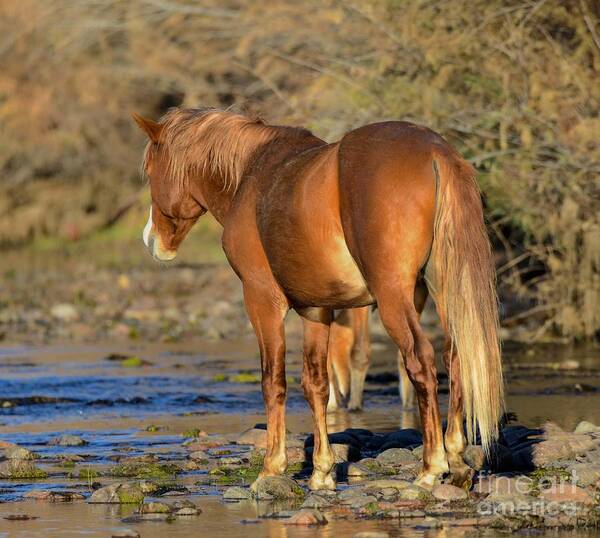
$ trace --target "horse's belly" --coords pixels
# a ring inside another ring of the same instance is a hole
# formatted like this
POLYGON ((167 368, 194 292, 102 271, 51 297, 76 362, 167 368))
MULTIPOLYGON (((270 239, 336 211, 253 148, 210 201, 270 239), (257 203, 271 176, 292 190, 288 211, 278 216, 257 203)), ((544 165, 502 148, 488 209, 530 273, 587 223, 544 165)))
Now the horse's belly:
POLYGON ((368 305, 373 303, 373 299, 370 294, 365 281, 359 269, 351 255, 342 236, 330 241, 326 241, 305 253, 304 262, 293 267, 287 267, 280 272, 281 278, 277 278, 294 306, 319 306, 335 308, 348 308, 368 305))

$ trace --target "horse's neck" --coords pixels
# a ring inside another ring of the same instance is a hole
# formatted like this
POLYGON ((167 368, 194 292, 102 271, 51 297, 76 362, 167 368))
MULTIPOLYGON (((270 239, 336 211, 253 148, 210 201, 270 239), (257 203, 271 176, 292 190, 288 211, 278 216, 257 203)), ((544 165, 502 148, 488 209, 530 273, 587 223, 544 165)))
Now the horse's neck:
POLYGON ((233 200, 237 193, 245 182, 258 178, 262 181, 267 181, 275 174, 278 167, 297 154, 311 147, 324 144, 325 142, 311 135, 296 137, 284 137, 276 138, 256 147, 251 157, 247 161, 239 179, 234 182, 229 178, 214 172, 208 174, 198 180, 202 185, 203 195, 211 213, 222 225, 226 218, 233 200))

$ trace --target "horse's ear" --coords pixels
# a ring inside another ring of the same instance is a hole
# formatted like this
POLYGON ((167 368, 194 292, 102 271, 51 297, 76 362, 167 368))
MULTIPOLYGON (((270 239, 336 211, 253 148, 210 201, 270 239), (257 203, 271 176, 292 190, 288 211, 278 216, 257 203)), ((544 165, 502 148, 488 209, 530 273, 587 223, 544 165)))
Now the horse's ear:
POLYGON ((162 125, 150 119, 143 118, 142 116, 134 112, 133 111, 132 117, 138 125, 148 136, 152 142, 157 143, 159 140, 162 129, 162 125))

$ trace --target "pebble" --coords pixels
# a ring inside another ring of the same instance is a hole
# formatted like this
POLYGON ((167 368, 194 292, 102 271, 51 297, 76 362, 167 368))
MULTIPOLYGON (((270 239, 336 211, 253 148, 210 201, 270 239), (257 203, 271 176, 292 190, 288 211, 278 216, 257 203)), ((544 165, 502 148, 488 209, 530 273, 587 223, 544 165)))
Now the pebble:
POLYGON ((88 503, 113 504, 138 504, 143 502, 144 494, 139 483, 114 483, 94 491, 88 500, 88 503))
POLYGON ((442 484, 434 487, 432 493, 435 498, 439 500, 447 500, 451 501, 467 499, 468 498, 468 494, 465 490, 450 484, 442 484))
POLYGON ((262 448, 266 449, 267 445, 267 433, 266 429, 258 428, 256 426, 245 431, 240 434, 236 441, 240 445, 252 445, 257 448, 262 448))
POLYGON ((404 448, 413 447, 416 445, 421 445, 423 441, 421 432, 415 429, 408 428, 406 429, 402 429, 391 433, 385 436, 385 441, 381 448, 382 451, 392 448, 404 448))
POLYGON ((317 493, 310 493, 306 498, 300 508, 313 508, 311 509, 328 507, 332 505, 332 501, 331 497, 324 496, 317 493))
POLYGON ((401 500, 411 501, 416 500, 431 500, 433 497, 431 492, 426 489, 415 484, 411 484, 406 487, 398 491, 398 499, 401 500))
POLYGON ((389 533, 381 531, 363 531, 353 535, 353 538, 389 538, 389 533))
POLYGON ((226 489, 222 497, 226 500, 243 500, 252 499, 253 496, 251 491, 247 488, 243 488, 238 486, 233 486, 226 489))
POLYGON ((32 460, 40 457, 31 451, 23 447, 17 446, 5 448, 4 453, 5 457, 9 459, 24 460, 32 460))
POLYGON ((79 493, 66 491, 37 490, 31 490, 24 495, 24 498, 30 498, 38 500, 43 500, 51 502, 70 502, 76 500, 84 500, 85 496, 79 493))
POLYGON ((346 475, 349 477, 362 477, 369 476, 374 474, 366 465, 359 463, 349 463, 346 469, 346 475))
POLYGON ((389 448, 378 455, 376 459, 379 463, 383 465, 400 466, 418 463, 418 461, 412 451, 405 448, 389 448))
POLYGON ((39 479, 47 477, 47 473, 36 466, 30 460, 14 459, 10 459, 0 463, 0 478, 13 479, 39 479))
POLYGON ((324 525, 328 523, 328 521, 324 515, 317 510, 311 509, 302 509, 297 512, 288 519, 283 521, 283 525, 301 525, 305 526, 324 525))
POLYGON ((152 502, 148 503, 145 503, 140 506, 139 511, 142 514, 165 513, 170 513, 174 510, 170 505, 160 502, 152 502))
POLYGON ((547 501, 560 503, 563 502, 572 502, 586 504, 595 504, 594 496, 587 490, 577 486, 569 484, 557 484, 550 488, 541 490, 539 496, 539 497, 547 501))
POLYGON ((466 464, 473 469, 477 471, 481 470, 484 466, 486 461, 485 454, 482 447, 478 445, 468 445, 464 451, 463 458, 466 464))
POLYGON ((276 499, 285 499, 302 497, 304 493, 297 483, 288 477, 284 476, 271 476, 259 478, 253 485, 253 490, 257 499, 259 500, 276 499))
POLYGON ((584 434, 600 432, 600 427, 590 422, 586 421, 581 421, 577 426, 574 431, 574 433, 580 433, 584 434))
POLYGON ((59 446, 67 446, 71 447, 76 446, 82 446, 88 444, 84 439, 77 435, 69 434, 64 434, 56 438, 51 439, 48 443, 48 445, 59 446))

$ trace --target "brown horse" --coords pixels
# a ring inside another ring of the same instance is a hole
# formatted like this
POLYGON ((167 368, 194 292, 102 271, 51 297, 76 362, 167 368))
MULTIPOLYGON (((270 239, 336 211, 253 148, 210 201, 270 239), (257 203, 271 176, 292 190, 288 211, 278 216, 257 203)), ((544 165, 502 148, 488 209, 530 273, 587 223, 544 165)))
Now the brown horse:
POLYGON ((144 168, 151 181, 152 207, 143 238, 155 259, 173 260, 183 239, 200 216, 209 210, 223 226, 222 244, 228 260, 242 282, 246 308, 259 342, 268 428, 267 451, 261 476, 280 475, 287 467, 284 412, 286 396, 284 316, 293 307, 304 320, 304 361, 302 384, 315 421, 315 442, 310 489, 334 489, 334 460, 327 435, 326 410, 329 389, 327 371, 328 337, 333 310, 377 304, 382 322, 404 357, 406 369, 416 390, 424 435, 423 468, 416 483, 431 487, 439 476, 450 470, 454 484, 468 483, 471 474, 462 457, 466 442, 462 423, 465 412, 468 437, 473 440, 477 429, 485 451, 496 436, 503 398, 493 263, 474 171, 437 133, 410 123, 393 121, 368 125, 346 134, 340 141, 329 145, 304 129, 273 126, 234 113, 214 110, 173 109, 158 122, 134 117, 150 139, 145 152, 144 168), (415 302, 416 290, 425 286, 433 296, 447 337, 445 360, 451 382, 448 424, 444 438, 437 396, 437 382, 433 348, 422 331, 415 302))

